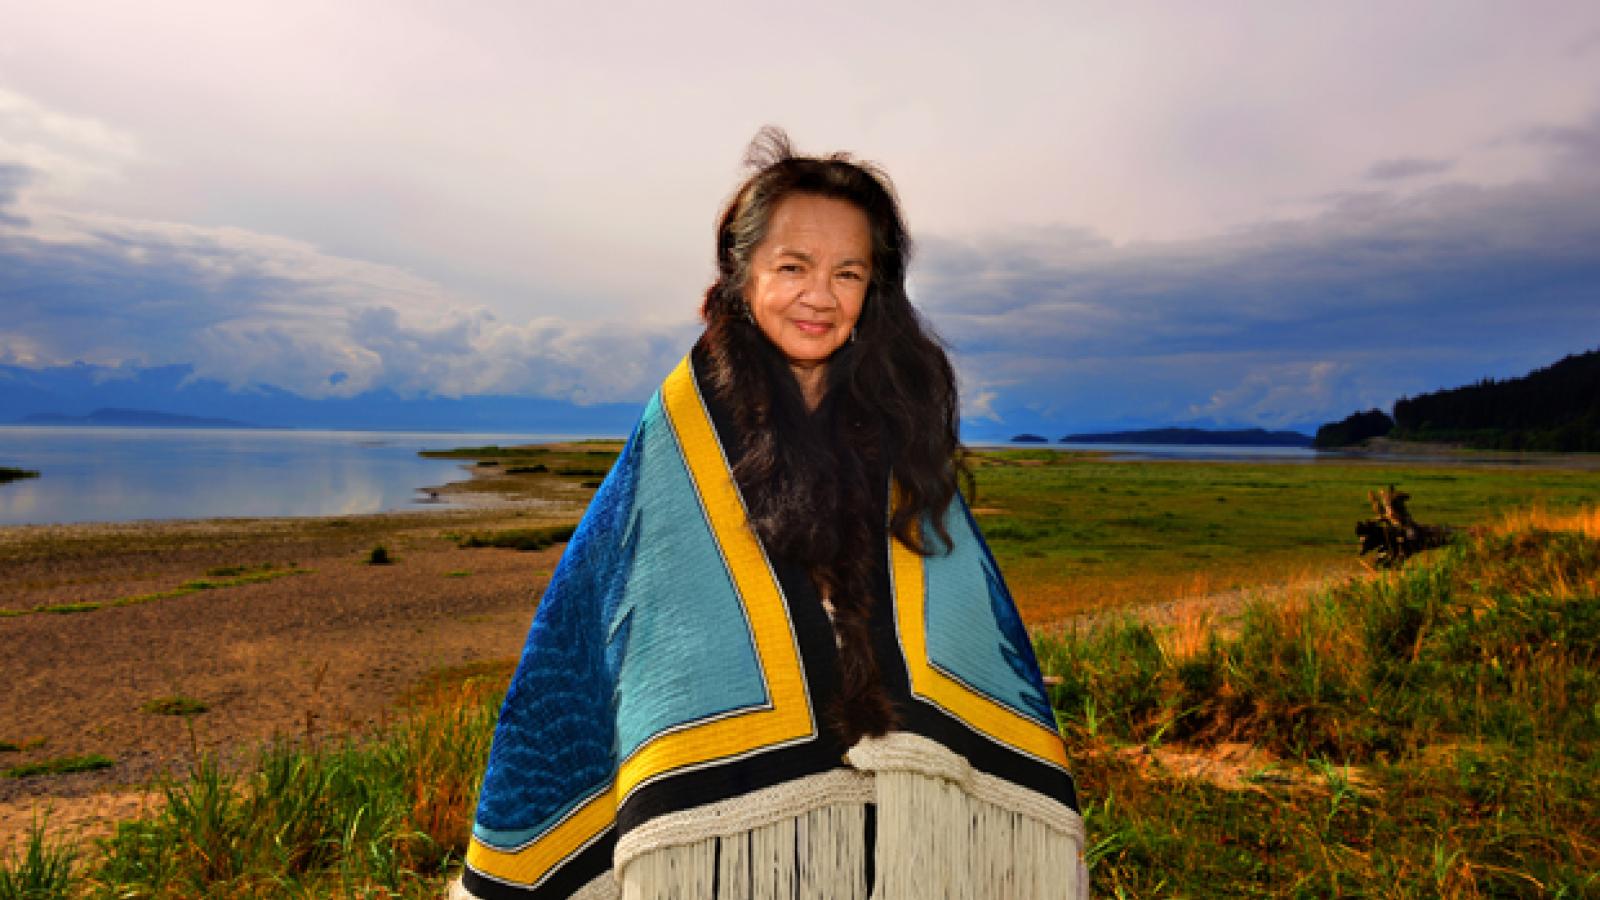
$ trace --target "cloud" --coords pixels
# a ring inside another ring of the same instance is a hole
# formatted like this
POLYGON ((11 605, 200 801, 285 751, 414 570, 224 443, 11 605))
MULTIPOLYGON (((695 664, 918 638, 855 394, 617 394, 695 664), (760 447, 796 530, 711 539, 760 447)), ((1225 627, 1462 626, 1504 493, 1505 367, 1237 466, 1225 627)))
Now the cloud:
POLYGON ((1534 131, 1529 136, 1559 149, 1547 176, 1496 186, 1449 182, 1419 189, 1351 192, 1331 199, 1324 212, 1304 219, 1268 222, 1197 240, 1114 245, 1076 228, 969 240, 927 239, 916 281, 919 300, 959 353, 971 382, 1013 386, 987 410, 1033 411, 1053 420, 1102 424, 1203 420, 1220 424, 1309 425, 1414 393, 1493 376, 1515 375, 1600 342, 1600 165, 1600 122, 1534 131))
POLYGON ((1371 180, 1390 181, 1446 172, 1453 167, 1454 161, 1408 157, 1399 157, 1376 162, 1367 169, 1366 177, 1371 180))
MULTIPOLYGON (((1519 138, 1551 152, 1548 176, 1495 186, 1454 182, 1330 194, 1318 215, 1256 224, 1200 239, 1118 244, 1082 225, 993 229, 970 237, 924 234, 913 274, 913 295, 955 351, 966 421, 979 426, 1088 427, 1185 421, 1278 427, 1310 425, 1413 393, 1493 375, 1516 374, 1597 342, 1593 310, 1600 279, 1600 192, 1600 123, 1525 129, 1519 138)), ((547 315, 513 321, 402 268, 333 255, 307 242, 257 232, 64 211, 36 201, 25 219, 13 213, 42 176, 24 165, 0 167, 0 299, 9 314, 0 327, 0 357, 32 366, 66 362, 194 363, 197 375, 243 386, 266 382, 310 396, 347 396, 378 387, 409 394, 528 394, 590 402, 640 399, 688 347, 698 327, 689 316, 577 322, 547 315)))
MULTIPOLYGON (((19 93, 0 87, 0 162, 28 171, 30 186, 61 193, 81 190, 98 182, 115 181, 126 164, 139 156, 138 144, 132 136, 93 118, 66 114, 39 103, 19 93)), ((18 201, 17 195, 0 195, 0 205, 18 201)))
POLYGON ((27 224, 27 220, 22 216, 7 212, 7 208, 12 206, 16 203, 21 192, 33 179, 33 171, 24 165, 0 163, 0 224, 21 226, 27 224))
MULTIPOLYGON (((439 285, 398 268, 333 256, 303 242, 231 228, 211 228, 46 210, 25 221, 0 209, 1 299, 8 313, 0 326, 0 353, 8 361, 40 366, 80 360, 108 365, 194 363, 196 378, 214 378, 238 387, 267 383, 308 396, 348 396, 383 387, 408 395, 531 394, 588 402, 638 399, 656 384, 693 339, 692 322, 658 319, 572 323, 545 317, 524 323, 504 323, 483 307, 463 301, 439 285)), ((30 181, 32 171, 15 165, 0 170, 0 190, 30 181)), ((17 191, 0 195, 14 205, 17 191)))
POLYGON ((596 400, 641 398, 692 340, 694 298, 706 283, 713 208, 737 178, 739 147, 764 120, 784 123, 804 150, 852 149, 893 172, 921 249, 913 292, 955 347, 969 421, 1154 424, 1189 417, 1263 424, 1315 420, 1479 376, 1512 374, 1591 344, 1600 131, 1592 114, 1596 11, 1560 3, 1533 17, 1513 7, 1463 8, 1442 0, 1395 19, 1346 5, 1237 11, 1002 5, 982 30, 957 6, 910 9, 852 8, 850 30, 825 15, 789 22, 789 37, 818 53, 804 65, 772 66, 770 47, 738 31, 758 13, 734 3, 703 21, 643 6, 619 25, 602 10, 487 7, 468 15, 411 4, 228 4, 226 10, 38 4, 6 24, 0 132, 0 358, 41 365, 68 360, 196 363, 200 376, 338 396, 381 386, 408 393, 514 392, 596 400), (886 53, 876 35, 898 29, 907 39, 886 53))

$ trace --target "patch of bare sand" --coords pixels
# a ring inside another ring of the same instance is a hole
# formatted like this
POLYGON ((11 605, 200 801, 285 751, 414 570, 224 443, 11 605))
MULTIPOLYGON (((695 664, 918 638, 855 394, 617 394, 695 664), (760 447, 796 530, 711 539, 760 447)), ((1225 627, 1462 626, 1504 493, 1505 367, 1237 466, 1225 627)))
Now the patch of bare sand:
POLYGON ((396 698, 434 669, 518 654, 545 581, 559 558, 560 545, 538 553, 457 547, 453 534, 543 524, 550 519, 499 509, 319 519, 14 528, 0 529, 0 608, 15 609, 169 589, 218 567, 294 563, 306 572, 270 581, 203 591, 141 604, 70 614, 30 614, 0 619, 0 740, 30 747, 0 754, 0 769, 67 756, 105 754, 117 763, 101 771, 22 778, 0 777, 0 852, 25 833, 34 816, 48 809, 51 832, 103 834, 115 819, 142 809, 155 776, 184 773, 197 752, 211 752, 238 766, 273 736, 332 735, 368 730, 393 718, 396 698), (208 707, 192 719, 147 713, 144 704, 161 697, 192 697, 208 707), (366 565, 367 552, 381 542, 398 561, 390 566, 366 565))
MULTIPOLYGON (((1278 790, 1326 793, 1329 789, 1328 775, 1295 761, 1285 760, 1261 748, 1239 742, 1224 742, 1205 749, 1139 746, 1107 749, 1098 752, 1114 756, 1148 780, 1202 782, 1226 791, 1267 793, 1278 790)), ((1371 792, 1369 779, 1358 766, 1337 768, 1336 776, 1357 792, 1371 792)))
POLYGON ((1166 627, 1177 630, 1179 639, 1201 637, 1213 629, 1229 629, 1247 604, 1254 600, 1279 603, 1310 596, 1367 574, 1353 563, 1332 568, 1323 572, 1237 589, 1180 597, 1155 603, 1095 610, 1060 620, 1051 627, 1060 632, 1085 633, 1128 618, 1158 627, 1166 627))

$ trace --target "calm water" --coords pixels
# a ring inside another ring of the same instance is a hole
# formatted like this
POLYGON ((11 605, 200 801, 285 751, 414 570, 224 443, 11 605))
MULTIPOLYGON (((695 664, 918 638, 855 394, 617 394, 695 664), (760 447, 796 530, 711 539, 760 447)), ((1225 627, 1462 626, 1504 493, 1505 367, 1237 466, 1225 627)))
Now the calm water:
POLYGON ((218 517, 315 516, 426 508, 419 489, 465 478, 461 460, 423 460, 417 451, 489 444, 519 444, 551 439, 540 435, 262 430, 0 426, 0 466, 38 470, 43 477, 0 484, 0 524, 48 523, 218 517))

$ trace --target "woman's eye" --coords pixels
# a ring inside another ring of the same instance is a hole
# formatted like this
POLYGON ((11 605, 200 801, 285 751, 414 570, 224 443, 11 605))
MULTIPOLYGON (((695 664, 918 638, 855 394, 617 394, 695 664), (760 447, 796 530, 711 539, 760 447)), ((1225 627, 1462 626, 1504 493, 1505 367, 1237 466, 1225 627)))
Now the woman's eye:
POLYGON ((847 270, 840 273, 840 277, 851 280, 861 281, 864 278, 860 272, 852 270, 847 270))
POLYGON ((801 269, 798 264, 789 263, 787 264, 780 264, 778 267, 778 271, 782 273, 798 273, 801 269))

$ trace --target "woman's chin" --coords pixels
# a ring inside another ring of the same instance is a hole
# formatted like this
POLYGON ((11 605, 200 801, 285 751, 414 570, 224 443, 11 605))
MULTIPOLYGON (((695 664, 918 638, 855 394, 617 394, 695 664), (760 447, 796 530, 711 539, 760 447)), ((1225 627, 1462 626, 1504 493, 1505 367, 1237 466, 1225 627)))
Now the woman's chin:
POLYGON ((815 337, 808 336, 787 338, 779 347, 791 362, 798 365, 813 365, 825 362, 844 343, 829 333, 815 337))

